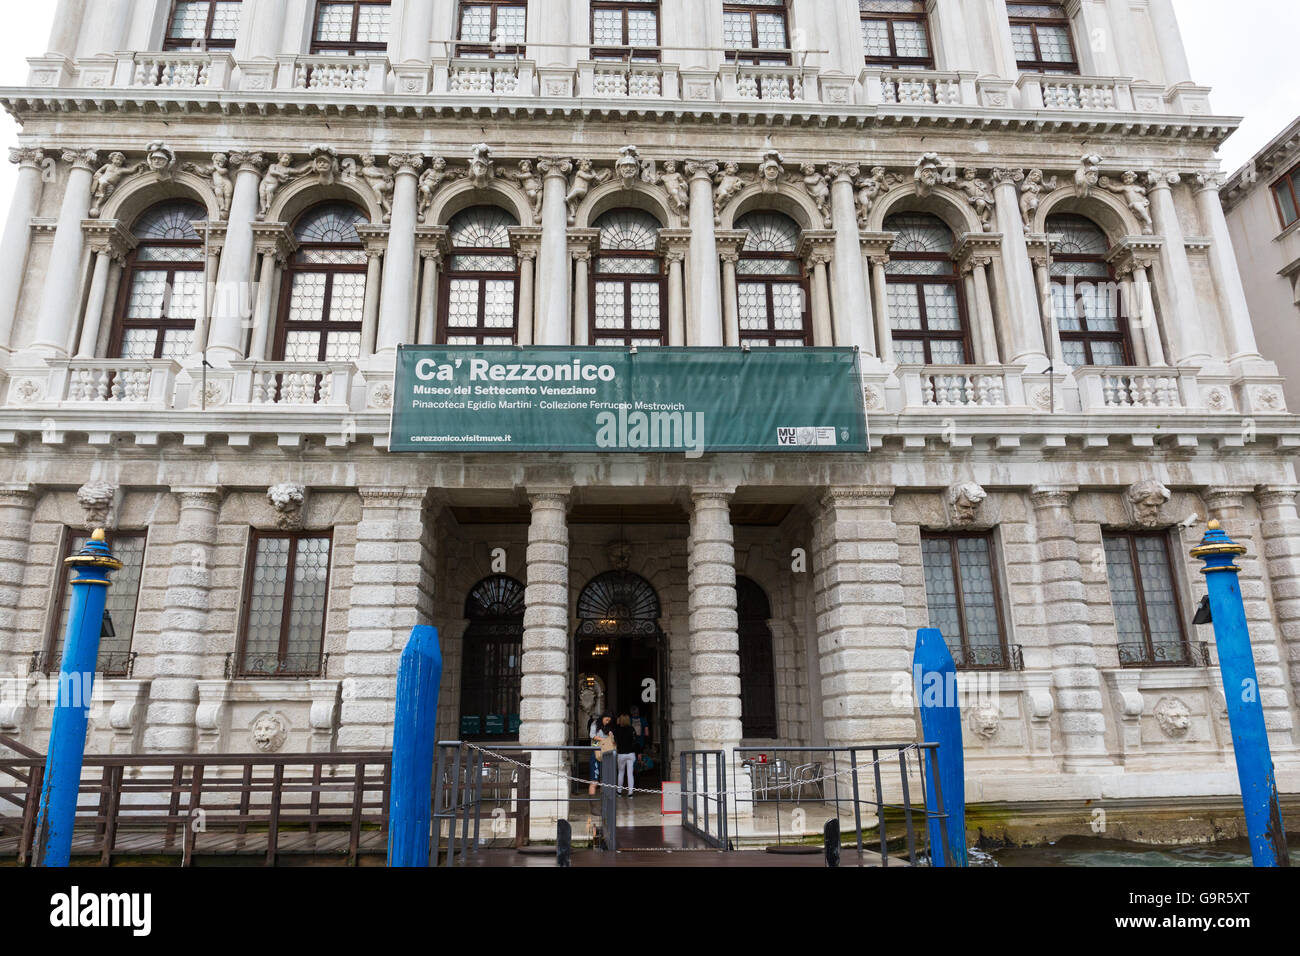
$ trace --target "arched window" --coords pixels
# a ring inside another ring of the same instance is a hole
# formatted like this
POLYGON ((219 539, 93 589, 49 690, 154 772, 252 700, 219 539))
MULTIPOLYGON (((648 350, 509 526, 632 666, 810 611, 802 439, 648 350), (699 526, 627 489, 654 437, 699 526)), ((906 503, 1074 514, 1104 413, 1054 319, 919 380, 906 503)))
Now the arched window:
POLYGON ((592 276, 591 342, 598 346, 654 346, 666 344, 662 305, 666 297, 662 261, 657 254, 659 223, 653 216, 640 210, 624 209, 605 213, 593 224, 600 230, 598 254, 592 276))
POLYGON ((886 268, 889 314, 896 359, 902 364, 967 364, 972 354, 964 298, 953 258, 953 236, 946 224, 933 215, 909 213, 888 217, 884 224, 885 230, 897 233, 886 268))
POLYGON ((768 622, 772 616, 770 603, 762 587, 748 577, 738 576, 736 580, 742 714, 742 735, 746 738, 774 738, 778 736, 775 684, 773 637, 768 622))
POLYGON ((661 606, 657 593, 647 580, 629 571, 617 570, 604 573, 592 579, 580 594, 577 603, 577 616, 580 622, 578 634, 614 637, 658 634, 661 606))
POLYGON ((513 251, 509 229, 519 224, 506 210, 493 206, 478 206, 460 212, 449 223, 450 252, 442 285, 438 343, 452 345, 512 345, 517 343, 519 266, 513 251))
POLYGON ((361 335, 366 289, 367 255, 356 227, 369 219, 356 207, 342 202, 315 206, 300 218, 294 231, 300 246, 287 268, 281 299, 274 360, 295 362, 354 361, 361 356, 361 335))
POLYGON ((1088 219, 1073 215, 1054 215, 1047 218, 1047 232, 1052 238, 1051 288, 1053 309, 1058 325, 1064 360, 1072 366, 1094 365, 1121 366, 1133 364, 1133 353, 1127 321, 1113 270, 1105 257, 1110 245, 1101 229, 1088 219))
POLYGON ((509 576, 497 575, 482 580, 471 589, 465 604, 465 617, 469 622, 463 638, 460 720, 459 733, 462 739, 510 739, 518 736, 521 695, 521 668, 524 603, 523 583, 509 576))
POLYGON ((128 258, 109 348, 109 357, 131 359, 182 359, 193 350, 195 325, 204 308, 204 243, 191 223, 208 219, 206 211, 195 202, 175 201, 155 206, 143 214, 132 231, 139 244, 128 258))
POLYGON ((740 335, 741 342, 763 346, 799 346, 811 344, 811 332, 806 309, 807 283, 798 253, 800 230, 795 221, 780 213, 763 212, 747 214, 736 221, 735 228, 747 232, 737 267, 737 283, 740 335))

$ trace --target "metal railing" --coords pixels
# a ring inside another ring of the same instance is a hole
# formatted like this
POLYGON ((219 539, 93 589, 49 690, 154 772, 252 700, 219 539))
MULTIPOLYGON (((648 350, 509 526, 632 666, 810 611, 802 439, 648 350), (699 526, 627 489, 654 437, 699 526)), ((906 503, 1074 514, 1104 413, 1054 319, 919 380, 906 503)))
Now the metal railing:
POLYGON ((725 752, 692 750, 680 752, 681 782, 681 820, 683 829, 719 849, 730 850, 732 846, 728 837, 728 794, 725 752))
POLYGON ((599 842, 605 850, 617 850, 616 820, 617 808, 616 761, 609 756, 599 762, 600 779, 596 794, 574 793, 575 779, 584 779, 593 748, 586 746, 529 746, 514 744, 475 744, 463 741, 442 741, 437 744, 434 778, 430 866, 454 866, 457 857, 475 854, 487 844, 507 844, 522 849, 529 839, 533 804, 551 804, 556 818, 567 817, 572 803, 597 807, 600 820, 600 834, 592 834, 592 844, 599 842), (535 756, 550 753, 557 757, 554 768, 535 767, 535 756), (484 832, 484 816, 490 821, 491 833, 484 832))
MULTIPOLYGON (((135 664, 138 657, 138 652, 100 652, 97 662, 97 672, 100 677, 114 679, 128 679, 133 676, 135 664)), ((36 651, 30 656, 28 674, 49 676, 58 673, 61 661, 53 660, 46 651, 36 651)))
POLYGON ((1144 642, 1124 642, 1117 644, 1120 665, 1124 667, 1209 667, 1211 663, 1208 643, 1197 641, 1189 642, 1175 641, 1173 642, 1159 642, 1148 644, 1144 642))
POLYGON ((248 679, 314 679, 327 677, 330 655, 315 653, 279 656, 275 655, 256 655, 239 658, 235 651, 226 655, 223 675, 225 680, 248 679))
POLYGON ((801 747, 743 747, 733 750, 735 766, 748 775, 748 793, 733 783, 729 810, 732 820, 731 833, 739 833, 742 802, 751 801, 753 814, 764 804, 772 806, 777 848, 805 843, 810 835, 800 829, 783 827, 783 805, 793 809, 822 805, 838 819, 851 811, 859 859, 864 856, 864 809, 873 813, 878 834, 880 865, 890 866, 890 841, 900 839, 895 827, 901 822, 907 865, 925 865, 929 855, 918 852, 917 828, 934 822, 941 839, 946 840, 948 815, 938 783, 938 743, 872 745, 847 748, 801 747), (927 776, 937 781, 933 801, 927 793, 927 776), (897 775, 885 768, 895 762, 897 775))
POLYGON ((953 654, 957 668, 964 670, 1015 671, 1024 670, 1022 650, 1020 645, 1011 644, 1003 646, 999 645, 960 647, 953 650, 953 654))

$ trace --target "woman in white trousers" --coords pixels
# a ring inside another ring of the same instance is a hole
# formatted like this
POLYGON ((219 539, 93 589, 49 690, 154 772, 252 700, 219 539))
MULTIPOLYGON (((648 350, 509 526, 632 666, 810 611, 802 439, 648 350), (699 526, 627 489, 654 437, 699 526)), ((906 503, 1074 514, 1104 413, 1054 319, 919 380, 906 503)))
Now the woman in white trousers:
POLYGON ((618 718, 614 733, 617 746, 617 772, 616 783, 621 793, 630 798, 633 794, 635 753, 635 736, 632 729, 630 717, 625 713, 618 718))

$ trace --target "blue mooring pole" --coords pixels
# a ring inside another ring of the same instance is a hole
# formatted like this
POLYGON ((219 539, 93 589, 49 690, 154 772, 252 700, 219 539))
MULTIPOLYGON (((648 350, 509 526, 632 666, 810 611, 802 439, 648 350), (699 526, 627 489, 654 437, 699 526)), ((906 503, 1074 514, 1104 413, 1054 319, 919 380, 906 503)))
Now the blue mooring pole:
POLYGON ((74 570, 72 603, 66 632, 36 827, 35 865, 45 867, 65 867, 69 866, 88 721, 110 575, 123 566, 109 551, 103 530, 96 530, 80 553, 65 559, 65 565, 74 570))
POLYGON ((1211 614, 1253 862, 1256 867, 1290 866, 1286 840, 1249 635, 1235 557, 1246 553, 1246 548, 1232 541, 1215 520, 1210 520, 1202 544, 1190 550, 1192 557, 1203 560, 1211 614))
POLYGON ((936 756, 930 751, 920 751, 926 784, 927 819, 932 865, 938 867, 964 867, 968 864, 965 826, 964 765, 960 708, 956 693, 956 666, 949 649, 939 629, 928 628, 918 630, 914 654, 914 691, 920 712, 924 741, 939 744, 936 756), (938 758, 937 788, 933 762, 938 758), (937 815, 941 812, 946 814, 943 828, 937 815))
POLYGON ((388 863, 389 867, 428 867, 430 860, 431 792, 436 741, 437 706, 443 664, 437 628, 430 626, 416 626, 401 657, 397 681, 389 823, 388 863))

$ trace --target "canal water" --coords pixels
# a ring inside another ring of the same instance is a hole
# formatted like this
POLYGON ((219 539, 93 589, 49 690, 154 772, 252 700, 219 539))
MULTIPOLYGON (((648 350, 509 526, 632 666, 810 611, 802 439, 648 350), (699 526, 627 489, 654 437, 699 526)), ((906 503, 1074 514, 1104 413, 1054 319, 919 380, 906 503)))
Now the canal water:
MULTIPOLYGON (((1080 837, 1067 837, 1049 845, 1037 847, 1009 847, 991 850, 970 849, 969 860, 971 866, 1002 867, 1250 867, 1251 861, 1248 841, 1244 839, 1224 841, 1202 845, 1162 847, 1080 837)), ((1288 844, 1292 849, 1300 847, 1300 835, 1288 835, 1288 844)), ((1300 849, 1291 850, 1292 865, 1300 865, 1300 849)))

